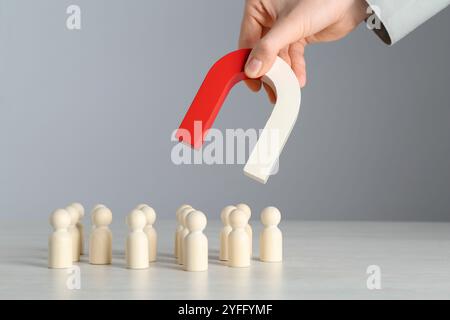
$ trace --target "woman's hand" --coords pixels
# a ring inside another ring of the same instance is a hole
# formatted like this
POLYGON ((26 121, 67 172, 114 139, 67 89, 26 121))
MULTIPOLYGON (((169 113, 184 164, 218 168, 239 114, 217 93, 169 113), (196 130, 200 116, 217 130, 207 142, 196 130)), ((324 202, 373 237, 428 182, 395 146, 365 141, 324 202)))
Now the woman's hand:
MULTIPOLYGON (((282 58, 291 66, 297 77, 302 88, 306 83, 306 65, 304 55, 306 45, 312 43, 338 40, 344 37, 358 26, 367 16, 367 10, 368 4, 363 0, 247 0, 246 2, 239 43, 239 48, 253 48, 245 67, 245 72, 249 78, 258 78, 265 74, 270 69, 278 55, 282 58)), ((261 80, 247 80, 247 85, 254 91, 259 91, 261 84, 261 80)), ((265 85, 271 102, 275 102, 275 96, 271 89, 265 85)))

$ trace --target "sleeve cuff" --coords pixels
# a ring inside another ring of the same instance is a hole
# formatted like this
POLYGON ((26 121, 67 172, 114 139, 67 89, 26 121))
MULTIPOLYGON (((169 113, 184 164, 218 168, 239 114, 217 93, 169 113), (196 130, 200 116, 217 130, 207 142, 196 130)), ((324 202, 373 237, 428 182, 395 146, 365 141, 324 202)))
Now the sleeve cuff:
POLYGON ((450 0, 434 0, 430 1, 418 0, 365 0, 369 5, 369 7, 379 20, 381 22, 378 27, 373 29, 376 34, 387 44, 392 45, 404 37, 432 17, 445 8, 450 4, 450 0))

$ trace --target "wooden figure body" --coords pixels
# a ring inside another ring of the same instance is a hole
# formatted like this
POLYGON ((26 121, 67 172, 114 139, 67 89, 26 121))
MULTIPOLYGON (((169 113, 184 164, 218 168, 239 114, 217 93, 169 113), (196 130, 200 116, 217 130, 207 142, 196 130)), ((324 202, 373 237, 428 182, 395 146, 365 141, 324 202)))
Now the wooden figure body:
POLYGON ((181 211, 180 216, 180 221, 183 227, 180 232, 179 237, 179 255, 177 260, 179 265, 183 265, 184 263, 184 239, 187 235, 189 233, 189 229, 186 225, 186 218, 188 214, 192 211, 194 211, 195 210, 191 207, 192 208, 186 208, 181 211))
POLYGON ((149 256, 149 262, 153 262, 156 261, 157 255, 157 233, 153 225, 154 225, 156 218, 156 213, 153 208, 152 208, 148 206, 144 206, 141 210, 145 215, 146 219, 146 225, 144 228, 144 232, 147 236, 148 240, 149 256))
POLYGON ((80 203, 74 202, 76 203, 72 203, 70 206, 74 207, 78 212, 79 216, 79 219, 76 225, 77 229, 78 228, 80 235, 80 245, 79 243, 80 249, 80 255, 83 255, 84 253, 84 242, 85 236, 83 223, 83 219, 85 214, 85 210, 82 204, 80 203))
POLYGON ((267 207, 262 211, 261 216, 261 221, 264 226, 260 236, 260 260, 266 262, 282 262, 282 233, 278 226, 280 222, 281 218, 281 213, 277 208, 273 207, 267 207))
POLYGON ((185 260, 184 269, 187 271, 204 271, 208 269, 208 242, 207 238, 204 234, 203 231, 207 224, 207 220, 205 216, 202 212, 198 211, 193 211, 188 214, 186 220, 186 224, 189 230, 189 234, 185 238, 185 253, 184 251, 185 260))
POLYGON ((95 227, 91 231, 89 243, 89 263, 99 265, 106 265, 112 263, 112 233, 109 227, 112 221, 112 212, 104 206, 103 207, 99 207, 93 212, 92 216, 92 220, 95 227))
POLYGON ((130 229, 130 231, 127 237, 126 246, 126 263, 128 268, 133 269, 144 269, 149 267, 149 258, 148 239, 146 235, 143 230, 146 224, 146 218, 144 214, 141 210, 134 210, 127 216, 127 223, 130 229))
POLYGON ((72 253, 73 261, 77 263, 80 259, 80 232, 78 228, 77 229, 77 224, 79 220, 79 215, 78 210, 71 206, 66 206, 66 210, 69 214, 71 218, 71 220, 70 225, 68 230, 72 237, 72 253))
POLYGON ((192 208, 190 205, 184 204, 177 209, 176 214, 177 225, 175 233, 174 246, 174 254, 175 258, 178 258, 180 249, 179 248, 180 244, 179 237, 181 232, 183 228, 180 217, 181 211, 187 208, 192 208))
POLYGON ((229 218, 230 212, 237 208, 234 206, 226 206, 221 212, 221 220, 223 224, 223 227, 220 233, 220 243, 219 260, 223 261, 227 261, 228 259, 228 238, 230 233, 232 229, 230 225, 229 218))
POLYGON ((252 257, 253 247, 253 231, 251 226, 249 223, 249 221, 251 217, 251 209, 247 204, 241 203, 239 204, 237 204, 236 207, 244 212, 246 216, 247 222, 246 227, 245 225, 245 230, 248 235, 249 239, 249 247, 250 257, 252 257))
POLYGON ((245 228, 247 221, 245 213, 241 209, 236 209, 231 212, 229 219, 232 229, 229 235, 228 244, 228 265, 231 267, 246 267, 250 266, 249 238, 247 232, 246 234, 245 228))
POLYGON ((70 213, 63 209, 57 209, 50 217, 50 223, 54 229, 49 238, 48 247, 48 268, 69 268, 73 265, 72 242, 72 236, 68 231, 71 221, 70 213))

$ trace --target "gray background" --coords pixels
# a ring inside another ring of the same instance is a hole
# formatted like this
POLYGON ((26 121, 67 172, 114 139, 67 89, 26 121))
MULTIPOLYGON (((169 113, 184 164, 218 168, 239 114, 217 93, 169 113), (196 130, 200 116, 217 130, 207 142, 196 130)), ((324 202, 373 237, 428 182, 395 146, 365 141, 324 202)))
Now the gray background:
MULTIPOLYGON (((145 201, 155 207, 159 216, 173 219, 175 208, 186 201, 216 219, 222 206, 242 201, 250 203, 256 212, 266 205, 278 205, 285 217, 302 219, 413 220, 450 220, 450 36, 450 10, 444 11, 393 47, 387 47, 363 26, 341 42, 313 46, 307 49, 308 85, 303 91, 301 116, 282 155, 279 173, 263 186, 242 175, 242 165, 216 166, 176 166, 172 164, 170 134, 178 125, 210 66, 222 55, 235 49, 244 1, 204 0, 187 1, 141 0, 126 1, 0 0, 0 217, 9 217, 23 215, 46 218, 52 210, 73 201, 81 201, 88 207, 100 202, 110 205, 116 217, 124 216, 135 204, 145 201), (82 31, 70 31, 65 28, 66 9, 69 4, 79 4, 82 10, 82 31)), ((261 128, 269 115, 272 108, 263 94, 252 94, 241 83, 230 94, 215 124, 216 128, 261 128)))

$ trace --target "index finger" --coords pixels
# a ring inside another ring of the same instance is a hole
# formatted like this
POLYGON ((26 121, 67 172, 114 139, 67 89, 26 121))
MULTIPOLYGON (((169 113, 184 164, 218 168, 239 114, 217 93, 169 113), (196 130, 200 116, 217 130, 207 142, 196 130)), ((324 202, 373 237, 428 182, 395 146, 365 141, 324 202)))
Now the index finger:
MULTIPOLYGON (((256 43, 261 39, 263 31, 263 27, 261 25, 250 13, 249 7, 247 5, 244 11, 244 15, 242 20, 240 33, 239 40, 239 48, 253 48, 256 43)), ((245 83, 251 90, 256 92, 260 90, 261 86, 261 80, 246 80, 245 83)))

